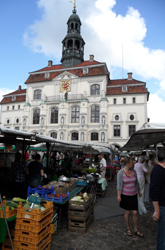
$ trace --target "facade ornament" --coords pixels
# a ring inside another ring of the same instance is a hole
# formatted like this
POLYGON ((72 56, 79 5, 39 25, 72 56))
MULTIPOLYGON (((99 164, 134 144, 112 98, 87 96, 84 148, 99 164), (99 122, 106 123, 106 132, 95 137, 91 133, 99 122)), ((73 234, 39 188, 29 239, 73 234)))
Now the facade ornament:
POLYGON ((61 120, 61 125, 64 125, 64 117, 62 115, 61 120))
POLYGON ((44 117, 42 117, 41 120, 41 125, 44 125, 44 117))
POLYGON ((23 125, 26 126, 26 118, 24 118, 23 121, 23 125))
POLYGON ((105 90, 102 90, 102 98, 105 98, 105 90))
POLYGON ((102 126, 105 126, 105 120, 106 122, 105 117, 105 116, 102 116, 102 126))

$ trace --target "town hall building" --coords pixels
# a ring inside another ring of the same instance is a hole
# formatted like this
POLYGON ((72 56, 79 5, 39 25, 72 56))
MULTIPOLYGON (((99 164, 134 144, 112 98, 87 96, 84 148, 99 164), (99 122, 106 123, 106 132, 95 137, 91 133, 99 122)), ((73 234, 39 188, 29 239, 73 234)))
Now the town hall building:
POLYGON ((148 120, 147 111, 147 102, 149 97, 149 93, 144 82, 134 79, 132 73, 128 73, 128 78, 115 80, 110 78, 110 73, 105 62, 99 62, 95 60, 94 55, 90 55, 88 60, 84 60, 84 52, 85 42, 81 35, 81 22, 74 5, 73 13, 69 18, 67 24, 67 34, 62 42, 62 53, 61 64, 56 65, 50 60, 47 65, 43 68, 30 73, 26 81, 27 89, 23 89, 19 85, 18 90, 3 96, 1 103, 1 126, 13 129, 36 133, 67 141, 92 141, 96 143, 114 145, 121 148, 127 142, 131 135, 143 125, 148 120))

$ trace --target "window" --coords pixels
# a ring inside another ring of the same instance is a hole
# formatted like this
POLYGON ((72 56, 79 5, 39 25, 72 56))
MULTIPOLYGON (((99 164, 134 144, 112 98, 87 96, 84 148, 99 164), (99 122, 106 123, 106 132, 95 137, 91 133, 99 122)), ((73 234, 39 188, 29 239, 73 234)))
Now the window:
POLYGON ((71 123, 79 123, 79 118, 80 110, 79 106, 76 106, 72 108, 71 119, 71 123))
POLYGON ((18 109, 20 109, 20 105, 18 105, 18 109))
POLYGON ((126 98, 123 98, 123 104, 126 104, 126 98))
POLYGON ((127 92, 127 86, 122 86, 122 90, 123 92, 127 92))
POLYGON ((135 134, 136 129, 136 125, 129 125, 129 138, 134 132, 135 134))
POLYGON ((45 78, 49 78, 50 77, 50 73, 49 72, 45 72, 45 78))
POLYGON ((15 127, 15 130, 19 130, 19 127, 15 127))
POLYGON ((120 125, 114 125, 114 136, 120 136, 120 125))
POLYGON ((135 116, 134 118, 134 115, 130 115, 130 117, 129 117, 131 121, 134 120, 135 116))
POLYGON ((99 137, 99 134, 97 132, 93 132, 92 134, 91 132, 91 141, 98 141, 99 137))
POLYGON ((83 68, 83 74, 88 74, 88 68, 83 68))
POLYGON ((39 124, 40 116, 40 109, 34 109, 33 114, 33 124, 39 124))
POLYGON ((100 85, 96 84, 95 84, 91 86, 91 95, 100 95, 100 85))
POLYGON ((12 107, 13 111, 15 107, 13 105, 12 107))
POLYGON ((16 96, 12 96, 12 101, 15 101, 16 100, 16 96))
POLYGON ((10 122, 9 118, 8 120, 7 118, 7 124, 11 123, 10 122))
POLYGON ((52 138, 57 139, 57 133, 56 132, 52 132, 50 135, 52 138))
POLYGON ((91 109, 91 123, 99 123, 99 106, 92 106, 91 109))
POLYGON ((119 115, 115 115, 115 120, 118 121, 119 119, 119 115))
POLYGON ((58 108, 55 107, 51 109, 51 119, 50 123, 58 123, 58 108))
POLYGON ((17 123, 19 123, 19 119, 17 117, 16 122, 17 123))
POLYGON ((133 99, 133 103, 136 103, 136 100, 134 96, 133 99))
POLYGON ((9 106, 7 106, 7 110, 9 110, 9 106))
POLYGON ((113 104, 116 104, 116 98, 113 99, 113 104))
POLYGON ((38 89, 34 91, 34 100, 41 99, 41 90, 38 89))
POLYGON ((73 134, 72 132, 71 139, 72 140, 78 140, 78 133, 74 132, 73 134))

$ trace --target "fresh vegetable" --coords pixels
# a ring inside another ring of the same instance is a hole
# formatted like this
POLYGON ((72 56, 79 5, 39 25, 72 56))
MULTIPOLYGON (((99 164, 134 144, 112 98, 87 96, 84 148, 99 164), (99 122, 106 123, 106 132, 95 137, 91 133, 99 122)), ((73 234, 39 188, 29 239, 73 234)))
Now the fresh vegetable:
POLYGON ((25 202, 25 199, 19 198, 20 197, 15 197, 14 196, 13 201, 18 202, 25 202))
POLYGON ((18 208, 18 204, 12 201, 8 201, 7 200, 6 205, 11 207, 18 208))

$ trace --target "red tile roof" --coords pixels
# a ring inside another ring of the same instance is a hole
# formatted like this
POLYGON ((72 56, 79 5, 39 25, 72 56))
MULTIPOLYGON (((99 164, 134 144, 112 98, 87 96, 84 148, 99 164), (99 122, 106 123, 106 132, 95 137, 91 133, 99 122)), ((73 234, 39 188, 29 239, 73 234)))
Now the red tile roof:
POLYGON ((26 94, 26 89, 21 89, 17 90, 13 92, 9 93, 3 96, 6 97, 4 96, 15 95, 22 94, 26 94))
POLYGON ((120 85, 136 84, 142 83, 145 84, 144 82, 136 80, 136 79, 129 80, 127 79, 120 79, 116 80, 110 80, 107 86, 120 85))
POLYGON ((122 87, 113 87, 107 88, 107 93, 105 94, 110 95, 116 95, 123 94, 121 95, 125 94, 129 94, 144 93, 148 93, 148 92, 144 85, 138 85, 136 86, 129 86, 127 87, 127 91, 125 92, 122 91, 122 87))
POLYGON ((16 96, 16 99, 13 101, 12 102, 12 97, 4 97, 0 103, 1 104, 13 103, 18 102, 25 102, 26 100, 26 95, 19 95, 21 96, 16 96))
MULTIPOLYGON (((66 66, 65 68, 61 65, 63 64, 58 64, 60 65, 56 65, 48 66, 39 70, 32 72, 30 73, 33 73, 45 71, 50 71, 62 69, 67 70, 67 68, 66 66)), ((88 66, 100 64, 103 64, 99 62, 98 62, 94 60, 95 61, 85 61, 80 64, 76 65, 72 67, 68 67, 69 68, 74 68, 88 66)))
MULTIPOLYGON (((107 75, 108 73, 106 69, 106 67, 102 66, 99 66, 95 67, 90 67, 87 74, 83 74, 83 70, 82 68, 67 70, 67 68, 64 68, 64 71, 68 70, 67 71, 75 75, 80 77, 93 76, 103 75, 107 75)), ((53 79, 63 72, 63 71, 57 71, 53 72, 50 72, 50 77, 46 79, 44 73, 37 74, 33 74, 34 72, 30 74, 29 78, 27 79, 26 83, 36 82, 43 81, 48 81, 53 79)), ((49 71, 50 69, 52 67, 49 67, 49 71)))

